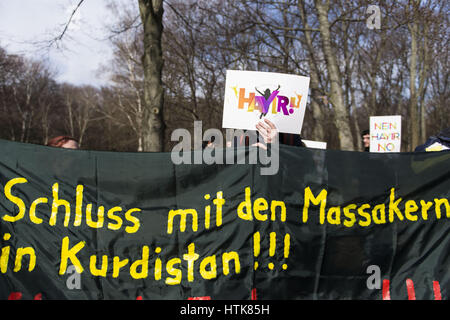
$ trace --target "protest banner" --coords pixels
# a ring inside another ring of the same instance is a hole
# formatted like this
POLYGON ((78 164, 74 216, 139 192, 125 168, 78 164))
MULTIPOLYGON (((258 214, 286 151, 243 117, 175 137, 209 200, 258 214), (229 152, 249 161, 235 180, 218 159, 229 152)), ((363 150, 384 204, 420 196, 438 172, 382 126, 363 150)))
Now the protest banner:
POLYGON ((400 152, 401 146, 401 116, 374 116, 370 118, 370 152, 400 152))
POLYGON ((248 71, 227 70, 226 78, 222 127, 225 128, 256 130, 256 124, 260 121, 266 118, 273 122, 279 131, 289 133, 300 134, 303 122, 308 94, 309 84, 309 78, 296 75, 266 72, 248 71))
POLYGON ((225 165, 218 164, 173 165, 169 153, 124 153, 60 149, 0 140, 0 289, 0 299, 298 299, 448 299, 450 285, 449 224, 450 152, 389 155, 280 146, 280 171, 275 175, 259 175, 259 164, 225 165))

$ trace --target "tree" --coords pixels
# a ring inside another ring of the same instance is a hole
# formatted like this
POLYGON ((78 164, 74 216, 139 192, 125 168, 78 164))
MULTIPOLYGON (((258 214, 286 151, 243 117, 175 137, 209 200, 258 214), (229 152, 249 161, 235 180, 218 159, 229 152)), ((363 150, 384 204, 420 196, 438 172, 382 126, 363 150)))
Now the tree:
MULTIPOLYGON (((0 51, 0 135, 9 139, 45 143, 51 135, 70 133, 82 138, 84 148, 124 151, 158 151, 170 149, 170 130, 178 127, 191 128, 193 120, 202 120, 204 128, 221 126, 225 74, 227 69, 237 69, 292 73, 309 76, 311 92, 301 135, 306 139, 327 141, 329 148, 352 150, 358 142, 359 130, 367 128, 369 116, 398 114, 403 116, 405 127, 416 126, 409 133, 403 132, 402 150, 411 150, 429 134, 436 134, 449 124, 448 99, 449 60, 448 52, 449 32, 447 15, 448 3, 441 0, 407 0, 378 2, 382 16, 380 30, 367 28, 365 12, 371 1, 315 0, 289 0, 285 1, 249 0, 207 1, 173 0, 164 1, 132 1, 115 11, 119 19, 110 25, 114 58, 102 72, 109 72, 113 84, 88 92, 80 86, 68 93, 65 85, 56 83, 44 64, 0 51)), ((70 19, 61 35, 54 40, 60 49, 64 34, 70 33, 70 19)), ((84 1, 78 0, 72 16, 84 1)))
POLYGON ((320 98, 323 94, 320 89, 320 77, 318 69, 318 63, 315 54, 314 55, 315 50, 313 46, 312 33, 307 18, 306 10, 304 1, 299 0, 298 3, 300 18, 305 28, 303 41, 308 53, 308 62, 310 73, 311 101, 311 109, 312 109, 314 125, 313 126, 313 136, 315 140, 323 141, 325 137, 324 128, 324 123, 325 119, 323 115, 323 109, 321 105, 320 98))
POLYGON ((332 47, 330 29, 330 23, 328 19, 329 5, 329 1, 315 0, 315 7, 317 11, 320 33, 322 43, 322 49, 325 57, 330 85, 329 99, 335 110, 335 124, 338 132, 341 150, 353 150, 354 148, 348 110, 345 105, 339 68, 337 62, 336 55, 333 51, 332 47))
POLYGON ((144 73, 144 100, 143 123, 142 127, 143 133, 143 151, 163 151, 164 126, 163 119, 164 92, 162 81, 162 74, 163 62, 161 42, 163 27, 163 0, 139 0, 139 9, 144 31, 143 42, 144 52, 142 57, 142 61, 144 73))
POLYGON ((92 121, 98 120, 102 118, 102 116, 97 117, 97 111, 99 110, 100 96, 98 89, 91 86, 78 87, 67 84, 62 86, 62 88, 64 105, 66 109, 66 127, 69 134, 77 139, 79 146, 82 147, 84 138, 87 130, 92 121))
POLYGON ((136 136, 137 144, 137 151, 143 151, 144 134, 143 130, 144 96, 144 82, 143 63, 141 58, 143 54, 143 31, 140 25, 136 25, 136 20, 139 20, 139 16, 135 16, 135 12, 126 7, 119 7, 115 4, 111 4, 110 9, 117 15, 118 19, 110 29, 112 35, 110 38, 113 49, 113 59, 101 71, 108 72, 113 83, 111 92, 114 98, 107 106, 107 108, 102 108, 101 112, 111 121, 119 125, 125 125, 132 129, 136 136))
MULTIPOLYGON (((164 135, 163 109, 164 101, 164 93, 162 81, 162 74, 163 62, 161 41, 163 30, 163 0, 138 0, 139 11, 143 27, 143 54, 141 58, 144 72, 144 90, 142 118, 142 151, 163 151, 164 135)), ((61 41, 66 33, 75 14, 85 0, 80 0, 75 8, 61 33, 50 41, 50 45, 57 44, 61 41)))

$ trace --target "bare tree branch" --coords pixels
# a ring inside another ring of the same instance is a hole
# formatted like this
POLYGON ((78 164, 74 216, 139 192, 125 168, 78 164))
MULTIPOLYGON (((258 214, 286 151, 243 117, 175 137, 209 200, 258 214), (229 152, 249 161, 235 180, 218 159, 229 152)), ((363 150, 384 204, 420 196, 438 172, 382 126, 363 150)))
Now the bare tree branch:
POLYGON ((85 0, 80 0, 79 2, 72 12, 62 32, 57 37, 53 38, 50 42, 50 46, 54 45, 52 44, 57 44, 57 42, 62 40, 62 39, 66 33, 71 23, 74 16, 84 1, 85 0))

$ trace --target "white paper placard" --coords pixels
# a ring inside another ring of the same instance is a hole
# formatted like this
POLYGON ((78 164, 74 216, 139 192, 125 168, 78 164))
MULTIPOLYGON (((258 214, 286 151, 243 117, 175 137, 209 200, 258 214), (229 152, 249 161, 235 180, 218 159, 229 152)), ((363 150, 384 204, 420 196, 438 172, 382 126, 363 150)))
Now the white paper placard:
POLYGON ((303 122, 308 94, 310 78, 296 75, 266 72, 248 71, 227 70, 226 78, 222 128, 228 128, 252 130, 256 130, 256 124, 266 118, 273 122, 280 132, 300 134, 303 122))
POLYGON ((370 117, 370 152, 400 152, 401 144, 401 116, 397 115, 395 116, 378 116, 370 117))
POLYGON ((304 142, 307 148, 324 149, 326 149, 327 145, 327 143, 326 142, 316 141, 306 140, 302 139, 302 142, 304 142))

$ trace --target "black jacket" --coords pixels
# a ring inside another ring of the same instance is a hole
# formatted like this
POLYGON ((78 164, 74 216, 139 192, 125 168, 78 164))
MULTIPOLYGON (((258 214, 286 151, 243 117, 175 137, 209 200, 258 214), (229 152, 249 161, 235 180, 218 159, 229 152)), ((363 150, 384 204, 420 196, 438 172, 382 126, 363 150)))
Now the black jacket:
POLYGON ((415 148, 415 152, 419 152, 436 151, 450 150, 450 126, 442 131, 436 136, 432 136, 423 144, 415 148))

